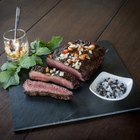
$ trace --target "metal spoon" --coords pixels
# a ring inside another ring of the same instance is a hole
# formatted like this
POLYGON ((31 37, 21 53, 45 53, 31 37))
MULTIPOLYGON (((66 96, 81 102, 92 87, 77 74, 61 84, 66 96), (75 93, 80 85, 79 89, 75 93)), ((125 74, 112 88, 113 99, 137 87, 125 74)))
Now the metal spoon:
POLYGON ((20 7, 16 7, 16 11, 15 22, 15 28, 14 35, 14 39, 16 39, 16 38, 17 34, 16 36, 17 32, 17 29, 19 24, 20 14, 20 7))

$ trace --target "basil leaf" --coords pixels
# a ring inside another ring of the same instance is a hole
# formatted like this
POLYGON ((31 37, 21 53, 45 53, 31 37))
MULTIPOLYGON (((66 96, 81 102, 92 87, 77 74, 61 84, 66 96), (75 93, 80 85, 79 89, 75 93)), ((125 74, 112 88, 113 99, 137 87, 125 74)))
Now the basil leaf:
POLYGON ((0 72, 0 82, 1 82, 4 89, 5 89, 12 85, 18 85, 19 83, 19 79, 18 72, 20 71, 21 67, 19 67, 15 70, 8 70, 0 72))
POLYGON ((47 42, 43 41, 40 41, 39 44, 40 47, 46 47, 47 46, 47 42))
POLYGON ((31 67, 35 65, 36 65, 36 63, 33 57, 31 56, 24 55, 20 60, 19 65, 23 68, 29 69, 31 67))
POLYGON ((53 36, 49 42, 48 40, 47 47, 52 51, 59 46, 63 39, 62 37, 58 36, 53 36))
POLYGON ((42 59, 38 56, 32 56, 35 61, 37 65, 43 65, 43 63, 42 59))
POLYGON ((30 49, 30 53, 31 55, 35 54, 36 51, 32 49, 31 51, 30 49))
POLYGON ((1 71, 0 74, 0 81, 2 85, 5 89, 12 85, 18 85, 19 83, 19 78, 18 74, 22 68, 30 69, 28 68, 32 67, 37 64, 42 65, 43 65, 43 63, 42 59, 38 56, 45 55, 51 53, 55 48, 59 46, 63 39, 62 37, 58 36, 53 36, 49 42, 41 41, 38 39, 34 41, 30 44, 31 48, 30 53, 31 51, 30 56, 26 55, 20 58, 20 60, 16 62, 12 62, 8 61, 1 66, 2 73, 1 71))
POLYGON ((51 51, 46 47, 41 47, 39 48, 38 48, 35 54, 40 56, 41 55, 45 55, 50 53, 51 51))
POLYGON ((9 69, 12 69, 10 70, 15 69, 19 66, 17 66, 17 62, 10 62, 8 61, 2 65, 1 68, 2 71, 9 69))
POLYGON ((38 40, 34 40, 36 41, 31 42, 30 47, 31 45, 31 48, 35 50, 35 49, 39 47, 40 41, 38 40))
POLYGON ((10 75, 12 71, 4 71, 0 72, 0 82, 3 83, 6 81, 8 81, 9 77, 9 75, 10 75))

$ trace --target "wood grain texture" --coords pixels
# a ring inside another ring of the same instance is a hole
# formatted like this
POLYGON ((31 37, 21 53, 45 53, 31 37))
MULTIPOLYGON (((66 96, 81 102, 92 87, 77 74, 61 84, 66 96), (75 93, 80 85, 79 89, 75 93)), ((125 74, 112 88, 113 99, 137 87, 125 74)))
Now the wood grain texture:
POLYGON ((20 6, 21 8, 21 16, 19 26, 19 28, 25 29, 23 30, 27 31, 35 24, 45 15, 51 10, 58 4, 60 0, 29 0, 31 1, 27 0, 4 0, 0 2, 0 47, 0 54, 2 53, 4 49, 3 48, 3 37, 2 37, 4 32, 10 29, 14 28, 15 12, 16 6, 20 6))
MULTIPOLYGON (((115 5, 111 4, 107 6, 109 8, 105 9, 104 10, 103 5, 100 0, 101 7, 99 7, 95 4, 93 9, 92 5, 86 6, 89 8, 85 13, 83 9, 84 8, 79 8, 80 3, 79 5, 78 3, 74 4, 71 2, 67 3, 71 8, 67 8, 67 6, 63 6, 63 13, 59 8, 60 6, 60 8, 66 3, 60 3, 62 4, 57 7, 56 7, 53 13, 51 13, 42 19, 42 21, 34 27, 36 31, 42 29, 39 27, 43 26, 48 25, 44 30, 44 32, 38 32, 34 35, 32 34, 32 30, 29 32, 31 39, 35 38, 39 36, 44 39, 56 34, 62 35, 66 41, 66 42, 70 40, 74 40, 80 37, 81 39, 96 40, 107 24, 112 20, 111 17, 108 17, 109 13, 108 9, 113 10, 116 8, 112 7, 114 8, 111 7, 115 5), (59 10, 58 11, 60 12, 57 12, 57 18, 55 15, 55 11, 59 10), (58 20, 59 21, 59 25, 55 26, 58 20), (77 14, 76 11, 75 13, 76 9, 80 10, 77 14), (107 10, 107 15, 103 12, 107 10), (78 20, 75 18, 78 17, 78 20), (96 6, 98 7, 96 10, 96 6), (92 12, 92 17, 91 15, 92 12), (90 18, 93 17, 95 18, 90 18)), ((35 130, 26 137, 27 140, 32 139, 39 139, 39 138, 43 139, 47 138, 52 139, 104 139, 135 139, 138 137, 140 137, 139 132, 140 127, 139 127, 138 123, 140 123, 138 119, 140 115, 139 111, 138 113, 134 113, 124 114, 120 116, 114 116, 102 119, 97 119, 95 120, 72 124, 71 125, 67 125, 56 127, 52 127, 47 129, 43 129, 35 130), (37 133, 39 130, 39 136, 37 133), (133 120, 137 120, 136 122, 133 120)), ((116 11, 115 10, 112 14, 112 17, 115 13, 116 15, 116 11)), ((114 39, 112 35, 112 38, 109 39, 110 40, 114 39)), ((122 3, 117 7, 118 9, 119 7, 122 3)), ((109 4, 110 2, 106 3, 109 4)))
POLYGON ((39 139, 44 140, 48 139, 55 140, 72 140, 70 139, 79 140, 88 140, 99 139, 108 140, 112 139, 117 140, 125 140, 123 139, 131 140, 135 140, 140 137, 139 130, 140 129, 139 122, 140 112, 130 112, 132 113, 127 113, 125 114, 112 116, 104 117, 92 120, 87 120, 85 121, 68 124, 51 127, 42 129, 34 130, 26 137, 26 140, 31 140, 31 139, 35 140, 39 139), (139 121, 134 121, 134 120, 138 120, 139 121))
MULTIPOLYGON (((114 45, 114 46, 118 52, 126 66, 128 70, 138 85, 139 88, 140 86, 140 74, 138 74, 140 70, 140 38, 139 40, 140 34, 140 17, 139 15, 140 11, 139 4, 140 6, 140 1, 137 0, 133 1, 129 0, 120 10, 106 29, 99 39, 100 40, 110 40, 114 45)), ((140 87, 139 90, 140 92, 140 87)))
POLYGON ((45 40, 50 39, 51 36, 56 35, 60 35, 64 37, 64 43, 68 42, 69 41, 74 41, 77 39, 83 39, 93 41, 100 35, 106 26, 117 11, 119 7, 123 4, 125 0, 120 0, 116 1, 108 0, 104 1, 100 0, 86 0, 88 1, 82 0, 81 1, 77 0, 77 1, 73 0, 67 1, 68 0, 63 0, 55 9, 46 16, 28 32, 28 34, 30 41, 34 40, 34 39, 39 37, 41 39, 45 40))
MULTIPOLYGON (((0 86, 0 140, 4 140, 17 139, 22 139, 20 140, 24 139, 24 138, 27 134, 28 133, 24 133, 19 136, 20 135, 15 135, 14 131, 13 133, 12 120, 11 112, 10 103, 9 96, 7 91, 5 90, 0 86)), ((0 56, 0 66, 6 61, 6 57, 5 52, 4 54, 0 56)))
MULTIPOLYGON (((0 66, 6 61, 6 57, 4 53, 3 55, 3 41, 2 36, 5 31, 14 27, 15 10, 16 6, 20 6, 22 11, 21 10, 20 28, 21 28, 27 31, 28 30, 35 24, 45 15, 56 6, 59 2, 58 0, 46 0, 48 1, 42 0, 43 1, 33 0, 28 1, 26 0, 12 0, 10 1, 6 0, 2 0, 4 1, 0 1, 0 31, 1 29, 0 36, 0 55, 1 53, 0 62, 0 66)), ((18 135, 15 135, 12 128, 12 121, 10 107, 10 103, 9 98, 7 92, 0 87, 0 140, 17 139, 24 139, 24 137, 28 134, 26 133, 18 135)))
MULTIPOLYGON (((113 0, 115 1, 109 0, 104 1, 100 0, 76 0, 78 1, 70 0, 72 1, 63 0, 57 4, 60 1, 52 0, 39 0, 41 1, 33 0, 28 1, 26 0, 10 0, 2 0, 0 3, 0 31, 0 54, 3 50, 2 45, 2 35, 5 30, 9 29, 13 26, 14 20, 15 8, 18 2, 22 7, 22 23, 19 25, 26 30, 29 30, 28 35, 30 41, 34 40, 35 38, 48 39, 53 35, 60 35, 64 37, 64 44, 68 41, 72 41, 79 38, 88 40, 93 41, 98 39, 101 40, 110 40, 114 45, 128 69, 131 74, 138 84, 138 87, 140 87, 139 81, 140 81, 139 69, 140 67, 140 43, 139 39, 140 33, 140 25, 139 27, 140 17, 139 15, 140 11, 139 7, 140 3, 138 0, 131 1, 133 0, 113 0)), ((48 139, 55 140, 61 140, 70 139, 83 140, 102 139, 107 140, 111 139, 122 140, 135 140, 140 139, 140 132, 139 134, 140 126, 140 111, 133 112, 129 113, 125 113, 120 115, 111 116, 79 122, 64 125, 60 125, 27 131, 14 134, 12 127, 12 121, 10 109, 10 103, 7 92, 0 87, 0 140, 44 140, 48 139)), ((0 56, 0 66, 4 63, 6 59, 5 54, 0 56)))

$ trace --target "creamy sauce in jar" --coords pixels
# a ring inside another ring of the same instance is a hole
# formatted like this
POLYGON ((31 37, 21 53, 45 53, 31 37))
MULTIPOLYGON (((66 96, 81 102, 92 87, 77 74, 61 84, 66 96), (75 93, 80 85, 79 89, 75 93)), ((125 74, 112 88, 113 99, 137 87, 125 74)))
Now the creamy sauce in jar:
POLYGON ((14 36, 15 34, 15 29, 11 29, 4 33, 3 37, 4 41, 4 46, 5 52, 7 55, 8 60, 16 61, 20 59, 23 55, 28 54, 29 48, 28 40, 26 34, 26 32, 22 29, 17 29, 16 32, 16 37, 14 36))
POLYGON ((17 39, 13 39, 15 40, 5 41, 4 40, 5 47, 5 51, 9 60, 19 60, 23 55, 28 54, 28 50, 29 46, 28 41, 24 42, 19 42, 19 40, 17 39))

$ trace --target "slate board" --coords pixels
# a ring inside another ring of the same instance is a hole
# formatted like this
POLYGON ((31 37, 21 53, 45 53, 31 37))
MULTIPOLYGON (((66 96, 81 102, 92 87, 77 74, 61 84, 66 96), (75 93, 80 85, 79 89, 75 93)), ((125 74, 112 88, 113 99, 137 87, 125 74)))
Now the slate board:
MULTIPOLYGON (((80 88, 79 89, 74 91, 74 95, 71 101, 67 101, 57 100, 50 97, 30 97, 24 94, 22 85, 10 87, 9 92, 11 107, 13 121, 13 125, 14 131, 26 130, 29 129, 36 128, 53 125, 71 122, 82 120, 99 117, 104 116, 126 112, 140 109, 140 94, 136 92, 135 87, 135 83, 129 96, 123 100, 119 101, 107 101, 99 98, 92 93, 89 89, 89 87, 92 82, 97 76, 100 72, 104 71, 112 73, 120 76, 131 77, 123 64, 117 53, 114 49, 112 45, 112 44, 107 41, 102 41, 98 42, 98 44, 106 48, 107 51, 105 57, 104 61, 103 66, 99 68, 97 72, 91 77, 89 81, 82 83, 80 88)), ((27 73, 23 72, 22 76, 27 75, 27 73)))

